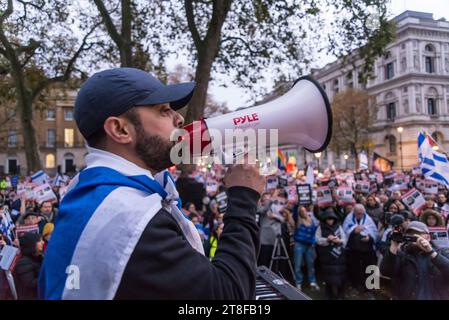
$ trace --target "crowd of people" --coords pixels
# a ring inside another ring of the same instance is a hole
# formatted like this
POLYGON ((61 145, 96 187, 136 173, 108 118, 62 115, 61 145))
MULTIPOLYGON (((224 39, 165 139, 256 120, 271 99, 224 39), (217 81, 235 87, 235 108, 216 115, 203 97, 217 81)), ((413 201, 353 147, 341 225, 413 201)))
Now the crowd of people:
MULTIPOLYGON (((388 298, 407 299, 449 299, 449 242, 447 235, 449 213, 448 188, 436 183, 433 189, 423 189, 421 183, 425 179, 421 174, 414 171, 378 174, 365 170, 358 171, 325 169, 322 173, 314 172, 312 176, 296 169, 292 171, 279 170, 272 177, 260 199, 256 216, 260 232, 260 249, 257 264, 267 266, 300 290, 320 292, 326 299, 345 299, 355 292, 359 298, 376 298, 376 290, 387 292, 388 298), (380 272, 380 286, 368 286, 368 266, 376 266, 380 272), (405 197, 411 190, 415 190, 426 200, 418 208, 405 197), (290 192, 298 186, 310 185, 310 195, 290 192), (329 191, 329 198, 324 202, 325 189, 329 191), (436 241, 434 233, 438 231, 441 238, 436 241), (347 193, 343 198, 340 187, 347 193), (287 259, 279 259, 284 253, 287 259)), ((31 177, 21 178, 14 186, 11 182, 12 177, 1 177, 0 182, 0 205, 1 210, 0 247, 9 246, 20 248, 19 253, 10 267, 18 299, 36 299, 39 270, 53 230, 59 204, 64 195, 61 191, 70 181, 50 181, 55 198, 42 201, 29 196, 22 186, 33 183, 31 177)), ((226 212, 226 193, 222 182, 225 168, 214 165, 181 173, 177 170, 172 170, 182 202, 182 212, 196 227, 203 243, 206 256, 212 260, 220 242, 220 236, 223 229, 223 216, 226 212)), ((6 273, 2 269, 0 277, 0 299, 13 299, 6 273)))

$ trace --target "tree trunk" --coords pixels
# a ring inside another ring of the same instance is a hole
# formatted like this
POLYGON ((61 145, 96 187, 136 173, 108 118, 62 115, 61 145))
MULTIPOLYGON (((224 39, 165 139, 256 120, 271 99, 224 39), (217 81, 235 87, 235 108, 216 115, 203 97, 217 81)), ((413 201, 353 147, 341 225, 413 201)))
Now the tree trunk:
POLYGON ((18 97, 17 110, 19 110, 22 129, 22 133, 27 164, 27 175, 31 171, 35 172, 42 168, 40 159, 39 154, 39 148, 36 135, 36 131, 33 124, 32 119, 32 102, 30 98, 26 97, 18 97))
POLYGON ((213 63, 219 51, 221 36, 221 30, 231 6, 233 0, 225 0, 213 1, 213 11, 206 35, 202 40, 200 36, 194 20, 194 14, 193 5, 191 0, 185 0, 185 7, 189 27, 198 55, 198 62, 195 75, 196 87, 188 108, 185 121, 189 123, 199 119, 204 113, 205 104, 207 95, 208 85, 210 79, 211 71, 213 63))
POLYGON ((195 88, 194 93, 189 103, 185 121, 187 124, 199 119, 199 118, 203 116, 207 96, 208 86, 210 79, 212 64, 215 57, 211 57, 211 54, 207 54, 207 56, 203 58, 199 58, 195 76, 196 84, 195 88))

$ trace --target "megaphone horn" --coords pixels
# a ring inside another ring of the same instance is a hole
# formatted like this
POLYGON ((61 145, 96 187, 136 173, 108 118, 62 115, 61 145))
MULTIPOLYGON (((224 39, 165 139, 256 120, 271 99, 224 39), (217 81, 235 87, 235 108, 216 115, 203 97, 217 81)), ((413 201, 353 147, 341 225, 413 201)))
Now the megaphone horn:
MULTIPOLYGON (((332 131, 332 114, 328 97, 318 82, 308 76, 304 76, 295 81, 291 89, 283 95, 267 103, 211 118, 200 120, 200 124, 194 122, 183 128, 188 131, 191 141, 197 136, 203 137, 201 144, 201 151, 211 142, 203 136, 211 129, 218 130, 225 136, 225 129, 244 129, 250 127, 254 129, 278 129, 278 145, 293 144, 299 145, 311 152, 319 152, 325 149, 330 142, 332 131)), ((191 143, 192 155, 193 153, 193 143, 191 143)))

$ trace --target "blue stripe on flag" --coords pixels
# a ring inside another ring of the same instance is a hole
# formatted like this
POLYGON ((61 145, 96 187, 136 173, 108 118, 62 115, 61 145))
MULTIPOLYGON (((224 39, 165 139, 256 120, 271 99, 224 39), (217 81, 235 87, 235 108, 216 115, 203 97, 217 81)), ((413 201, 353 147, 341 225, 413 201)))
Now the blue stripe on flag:
POLYGON ((35 173, 35 174, 31 176, 31 179, 34 180, 43 175, 44 175, 44 172, 41 170, 35 173))
POLYGON ((423 161, 424 164, 429 164, 427 165, 435 166, 435 162, 431 159, 427 158, 424 158, 423 161))
POLYGON ((445 156, 441 156, 435 153, 433 153, 433 159, 441 162, 447 163, 449 162, 447 158, 445 156))
POLYGON ((448 181, 441 175, 439 173, 435 172, 434 172, 429 176, 434 178, 444 183, 446 186, 449 185, 448 181))
POLYGON ((95 167, 90 169, 86 169, 81 172, 79 176, 79 182, 71 191, 66 194, 60 206, 59 212, 55 221, 55 228, 48 246, 39 278, 39 292, 40 298, 49 299, 61 299, 64 291, 66 279, 66 269, 70 264, 79 239, 85 227, 96 210, 99 206, 110 193, 117 188, 122 187, 130 187, 150 193, 148 194, 159 193, 163 199, 168 195, 159 183, 145 175, 127 177, 112 169, 104 167, 95 167))
POLYGON ((424 134, 420 132, 418 136, 418 146, 419 148, 424 141, 425 141, 425 136, 424 134))

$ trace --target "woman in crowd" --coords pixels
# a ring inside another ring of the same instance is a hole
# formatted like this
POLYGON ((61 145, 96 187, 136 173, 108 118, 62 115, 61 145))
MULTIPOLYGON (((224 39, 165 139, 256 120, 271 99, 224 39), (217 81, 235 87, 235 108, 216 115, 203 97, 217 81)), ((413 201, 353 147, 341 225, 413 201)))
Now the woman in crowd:
POLYGON ((42 262, 42 258, 44 242, 43 242, 39 234, 29 232, 24 234, 19 240, 20 242, 21 257, 17 263, 14 270, 14 276, 18 297, 20 300, 33 300, 37 299, 37 290, 38 278, 42 262))
POLYGON ((326 297, 329 299, 344 299, 344 286, 346 279, 346 262, 344 249, 346 244, 346 236, 335 212, 333 208, 329 208, 322 214, 322 221, 316 233, 317 252, 320 260, 321 268, 321 272, 323 279, 326 284, 326 297))
POLYGON ((444 227, 445 225, 443 217, 435 210, 429 209, 425 209, 420 215, 420 221, 424 223, 429 227, 444 227))
POLYGON ((295 244, 294 264, 296 285, 301 291, 303 282, 302 265, 303 259, 305 259, 307 271, 308 280, 311 288, 315 290, 319 290, 315 275, 314 261, 315 257, 314 248, 316 227, 313 222, 305 207, 299 206, 298 217, 294 236, 295 244))

